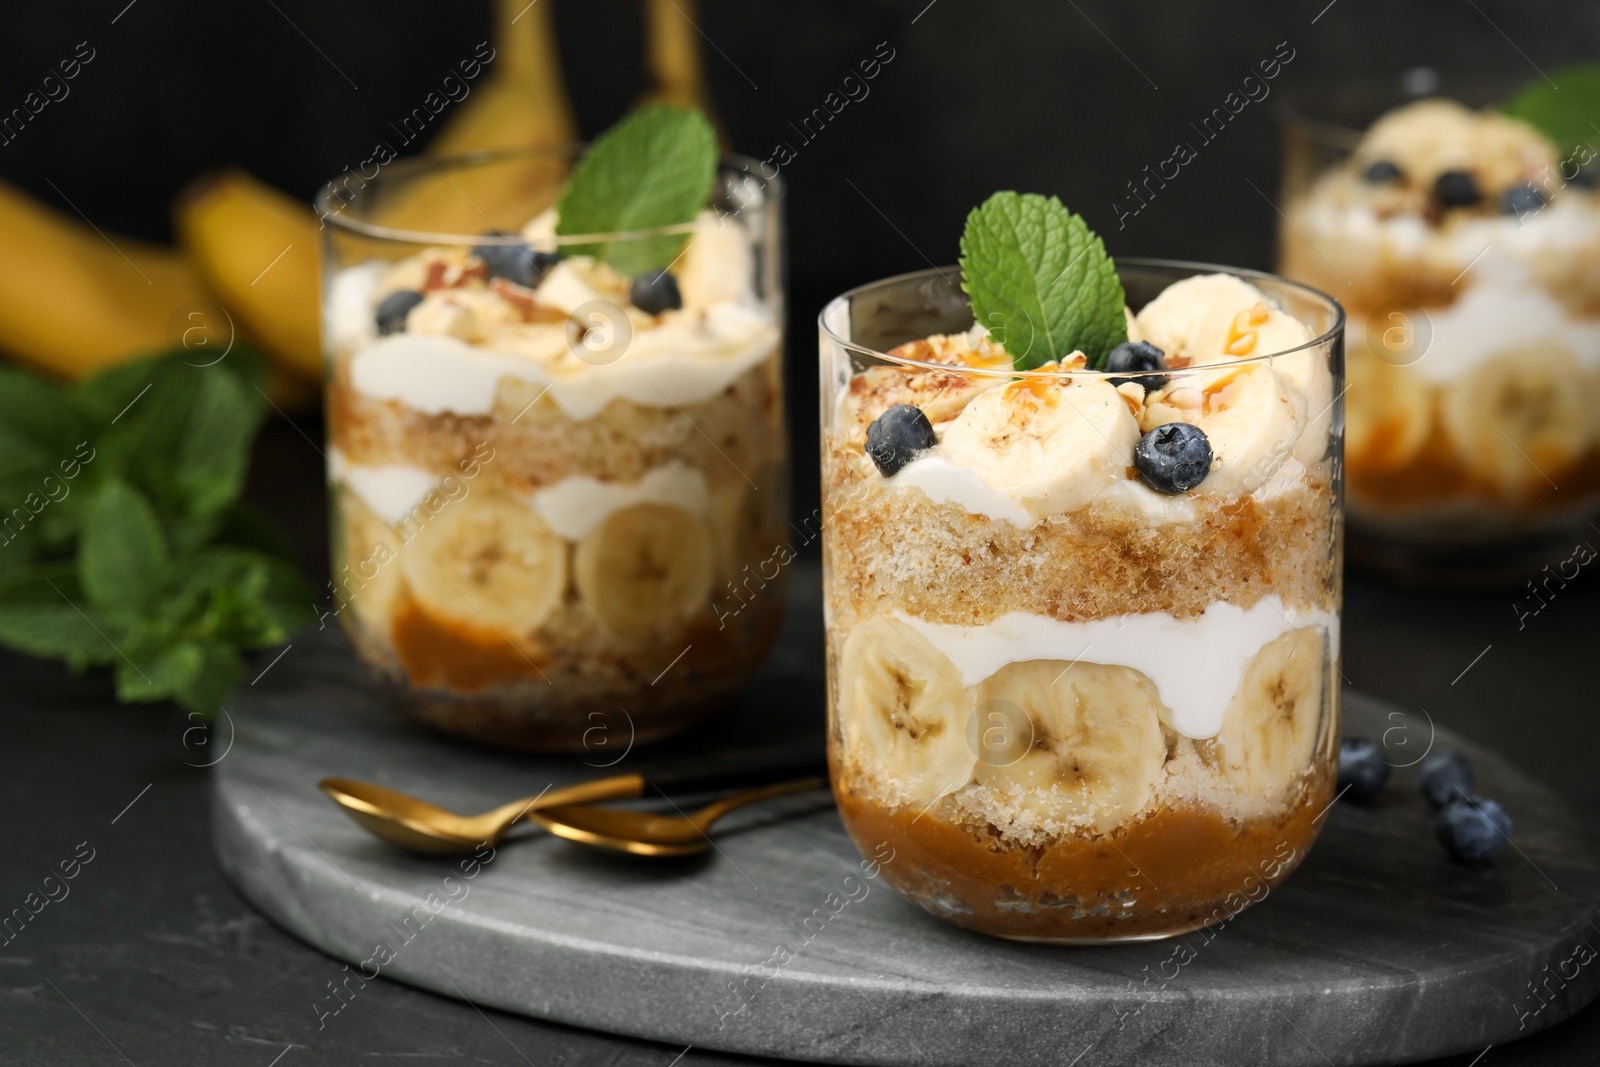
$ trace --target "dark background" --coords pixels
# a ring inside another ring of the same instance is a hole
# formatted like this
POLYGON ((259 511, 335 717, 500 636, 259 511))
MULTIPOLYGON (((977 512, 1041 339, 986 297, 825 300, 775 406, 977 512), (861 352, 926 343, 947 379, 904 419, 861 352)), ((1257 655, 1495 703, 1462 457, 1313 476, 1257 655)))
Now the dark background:
MULTIPOLYGON (((1290 94, 1316 94, 1337 77, 1392 81, 1423 64, 1503 84, 1600 56, 1600 7, 1496 0, 1120 3, 1115 0, 745 3, 704 0, 695 19, 711 41, 704 60, 732 147, 762 159, 788 141, 792 390, 798 502, 808 512, 815 499, 814 313, 829 296, 877 277, 953 260, 964 214, 998 187, 1055 193, 1101 232, 1114 255, 1155 255, 1270 268, 1278 198, 1276 109, 1290 94), (1215 141, 1201 146, 1191 128, 1282 43, 1295 50, 1263 104, 1251 103, 1215 141), (896 51, 862 101, 850 104, 808 145, 791 129, 885 40, 896 51), (1113 204, 1180 139, 1200 146, 1199 157, 1120 231, 1113 204)), ((71 679, 62 667, 0 655, 0 800, 0 900, 9 908, 86 833, 105 845, 72 898, 0 959, 0 1063, 122 1064, 113 1043, 138 1063, 255 1064, 344 1063, 407 1055, 406 1063, 671 1063, 679 1050, 613 1040, 491 1013, 494 1029, 465 1005, 379 982, 336 1037, 318 1033, 306 1004, 339 967, 267 925, 225 885, 208 852, 205 773, 186 766, 166 709, 113 708, 104 679, 71 679), (149 782, 155 786, 111 831, 106 822, 149 782)), ((322 181, 356 162, 489 32, 489 5, 245 0, 219 6, 171 0, 109 0, 87 4, 9 4, 0 38, 0 113, 7 112, 83 40, 98 52, 61 102, 50 104, 0 155, 0 175, 70 213, 52 182, 103 230, 167 239, 171 196, 207 167, 236 164, 306 201, 322 181)), ((1416 593, 1353 573, 1347 592, 1345 670, 1352 682, 1494 746, 1556 788, 1596 827, 1600 788, 1590 757, 1600 739, 1593 682, 1600 580, 1588 574, 1520 630, 1509 593, 1416 593)), ((612 123, 643 90, 639 7, 620 0, 538 0, 556 4, 567 83, 585 136, 612 123)), ((321 458, 303 437, 320 433, 315 417, 267 427, 249 492, 288 527, 317 580, 325 565, 321 458)), ((1600 1063, 1600 1010, 1528 1042, 1488 1051, 1480 1065, 1600 1063)), ((724 1061, 693 1051, 681 1065, 724 1061)))

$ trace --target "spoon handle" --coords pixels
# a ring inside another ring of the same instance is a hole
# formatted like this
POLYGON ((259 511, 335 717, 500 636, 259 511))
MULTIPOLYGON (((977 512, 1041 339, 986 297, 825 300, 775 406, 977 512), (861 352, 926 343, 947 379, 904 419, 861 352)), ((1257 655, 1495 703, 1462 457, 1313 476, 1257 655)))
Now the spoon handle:
POLYGON ((819 754, 808 753, 802 756, 767 762, 757 760, 738 765, 686 771, 666 771, 646 775, 646 794, 657 790, 667 795, 720 791, 770 783, 775 779, 827 778, 826 760, 819 754))

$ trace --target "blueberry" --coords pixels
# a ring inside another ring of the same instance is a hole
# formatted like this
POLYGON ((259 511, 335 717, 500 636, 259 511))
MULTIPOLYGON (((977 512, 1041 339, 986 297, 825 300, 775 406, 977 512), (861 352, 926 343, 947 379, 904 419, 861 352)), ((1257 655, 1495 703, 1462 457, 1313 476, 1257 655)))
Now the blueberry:
POLYGON ((646 271, 634 278, 630 290, 630 300, 638 308, 647 314, 656 315, 670 309, 682 308, 682 298, 677 279, 665 269, 646 271))
POLYGON ((1135 449, 1134 465, 1151 487, 1163 493, 1180 493, 1192 489, 1203 481, 1210 471, 1213 453, 1206 434, 1196 426, 1180 421, 1156 427, 1144 434, 1135 449))
POLYGON ((545 275, 561 258, 560 253, 533 251, 524 241, 510 244, 483 245, 475 247, 474 252, 486 265, 490 278, 503 278, 515 284, 534 289, 542 282, 545 275))
POLYGON ((887 409, 868 426, 866 451, 884 477, 893 476, 921 452, 933 446, 937 442, 931 424, 920 408, 910 404, 896 404, 887 409))
POLYGON ((1397 164, 1389 160, 1380 159, 1370 164, 1366 169, 1363 175, 1365 181, 1371 184, 1387 184, 1399 181, 1403 178, 1403 172, 1397 164))
MULTIPOLYGON (((1129 372, 1166 370, 1163 351, 1149 342, 1123 342, 1114 347, 1107 356, 1104 369, 1113 372, 1129 372)), ((1149 392, 1164 387, 1169 381, 1168 375, 1142 375, 1136 378, 1116 377, 1107 380, 1115 387, 1128 382, 1138 382, 1149 392)))
POLYGON ((1436 837, 1453 858, 1461 862, 1480 863, 1492 858, 1504 848, 1512 829, 1512 821, 1501 805, 1488 798, 1473 796, 1458 799, 1442 808, 1436 817, 1435 828, 1436 837))
POLYGON ((423 301, 423 294, 413 290, 399 290, 382 299, 376 310, 376 324, 379 336, 404 331, 408 313, 423 301))
POLYGON ((1466 757, 1452 750, 1441 750, 1431 753, 1422 760, 1419 770, 1419 784, 1421 792, 1433 805, 1442 807, 1470 792, 1476 782, 1472 764, 1466 757))
POLYGON ((1384 751, 1374 741, 1364 737, 1346 737, 1341 741, 1338 769, 1339 794, 1361 803, 1370 803, 1383 790, 1390 776, 1390 767, 1384 758, 1384 751))
POLYGON ((1538 188, 1530 181, 1513 186, 1504 193, 1501 202, 1501 213, 1508 215, 1522 216, 1539 211, 1545 204, 1544 197, 1538 188))
POLYGON ((1476 180, 1472 174, 1465 170, 1456 169, 1443 172, 1436 179, 1434 187, 1434 196, 1441 207, 1449 208, 1470 206, 1478 202, 1482 197, 1476 180))

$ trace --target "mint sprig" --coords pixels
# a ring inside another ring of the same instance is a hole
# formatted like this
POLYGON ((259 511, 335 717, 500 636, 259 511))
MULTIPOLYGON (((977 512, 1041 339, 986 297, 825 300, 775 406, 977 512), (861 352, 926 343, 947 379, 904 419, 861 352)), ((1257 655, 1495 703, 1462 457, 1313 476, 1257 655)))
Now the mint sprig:
POLYGON ((1600 65, 1588 64, 1568 67, 1557 71, 1547 80, 1542 78, 1532 82, 1501 108, 1503 113, 1529 123, 1550 139, 1564 159, 1579 146, 1600 144, 1600 85, 1600 65))
MULTIPOLYGON (((559 203, 557 233, 561 235, 606 234, 669 226, 691 222, 708 201, 718 159, 715 131, 699 111, 658 104, 638 110, 598 137, 575 167, 559 203)), ((684 244, 685 234, 570 246, 568 251, 608 261, 625 275, 670 264, 684 244)))
POLYGON ((119 699, 130 703, 172 699, 189 710, 213 714, 245 670, 242 650, 278 644, 311 617, 312 592, 256 518, 238 502, 253 439, 262 420, 264 401, 255 387, 264 376, 259 357, 237 350, 223 364, 195 368, 176 356, 127 363, 73 388, 57 387, 20 371, 0 370, 0 520, 0 604, 0 644, 38 656, 62 659, 75 669, 111 666, 119 699))
POLYGON ((1068 211, 1058 198, 1004 191, 996 193, 968 215, 960 244, 964 291, 970 296, 975 322, 984 325, 1012 358, 1014 369, 1028 370, 1082 351, 1092 369, 1102 369, 1109 350, 1127 340, 1123 288, 1102 242, 1079 216, 1068 211))

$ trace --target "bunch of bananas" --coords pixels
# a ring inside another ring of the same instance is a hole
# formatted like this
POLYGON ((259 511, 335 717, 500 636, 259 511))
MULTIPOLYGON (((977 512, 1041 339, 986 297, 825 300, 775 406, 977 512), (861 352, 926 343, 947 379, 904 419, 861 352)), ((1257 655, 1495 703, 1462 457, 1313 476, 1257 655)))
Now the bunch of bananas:
MULTIPOLYGON (((318 265, 320 233, 312 208, 236 169, 204 176, 180 194, 174 208, 179 247, 167 248, 99 231, 0 181, 0 354, 54 376, 74 380, 157 350, 206 344, 220 349, 236 334, 267 353, 273 363, 272 393, 280 408, 313 404, 322 380, 318 265)), ((448 155, 475 149, 564 144, 574 139, 575 125, 560 74, 551 3, 495 0, 495 59, 484 84, 477 87, 430 142, 429 154, 448 155)), ((687 103, 710 113, 689 0, 645 0, 648 67, 656 87, 644 99, 687 103)))

